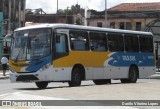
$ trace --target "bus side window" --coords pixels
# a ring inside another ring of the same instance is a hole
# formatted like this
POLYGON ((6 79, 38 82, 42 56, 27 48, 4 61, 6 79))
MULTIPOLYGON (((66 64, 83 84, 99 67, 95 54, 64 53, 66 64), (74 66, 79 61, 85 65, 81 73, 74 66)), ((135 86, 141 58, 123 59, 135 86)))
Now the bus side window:
POLYGON ((132 35, 126 34, 124 35, 125 45, 125 51, 130 52, 139 52, 139 48, 138 35, 132 35))
POLYGON ((124 47, 123 36, 122 34, 117 34, 113 33, 115 34, 111 33, 108 33, 107 37, 108 35, 108 41, 109 51, 124 51, 124 47))
POLYGON ((141 52, 153 52, 153 38, 149 37, 141 36, 139 37, 140 43, 140 48, 141 52))
POLYGON ((68 45, 67 36, 64 34, 57 34, 56 37, 55 41, 56 40, 55 42, 56 50, 56 57, 62 57, 68 54, 68 45))
POLYGON ((88 33, 85 31, 83 31, 71 30, 69 34, 70 34, 70 45, 72 50, 77 51, 84 51, 89 50, 89 42, 88 33))
POLYGON ((91 50, 96 51, 107 51, 108 50, 107 43, 107 38, 106 33, 91 32, 90 32, 89 34, 90 38, 90 42, 91 50))

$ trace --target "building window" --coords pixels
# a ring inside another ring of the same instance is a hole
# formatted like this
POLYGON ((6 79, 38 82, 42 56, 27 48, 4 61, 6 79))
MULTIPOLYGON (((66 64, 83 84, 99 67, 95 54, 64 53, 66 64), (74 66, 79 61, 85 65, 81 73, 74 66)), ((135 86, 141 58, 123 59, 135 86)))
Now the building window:
POLYGON ((97 27, 102 27, 103 25, 103 23, 101 22, 97 22, 97 27))
POLYGON ((132 27, 131 22, 126 22, 126 30, 132 30, 132 27))
POLYGON ((119 29, 125 29, 125 23, 124 22, 120 22, 119 29))
POLYGON ((115 22, 110 22, 110 28, 115 28, 115 22))
POLYGON ((136 31, 141 31, 141 22, 136 22, 136 31))

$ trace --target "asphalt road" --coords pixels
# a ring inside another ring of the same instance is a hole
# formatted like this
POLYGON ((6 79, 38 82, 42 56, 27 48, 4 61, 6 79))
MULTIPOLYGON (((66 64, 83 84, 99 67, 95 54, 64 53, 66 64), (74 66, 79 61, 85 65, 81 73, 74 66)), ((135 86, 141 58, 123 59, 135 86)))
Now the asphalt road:
MULTIPOLYGON (((137 92, 135 94, 139 92, 143 93, 143 98, 141 97, 135 99, 145 98, 160 99, 160 79, 139 79, 137 83, 133 84, 123 84, 118 80, 112 80, 112 84, 110 85, 96 85, 91 81, 86 81, 82 82, 82 86, 80 87, 69 88, 68 83, 53 83, 55 82, 50 83, 46 90, 39 90, 34 83, 10 83, 10 80, 8 79, 2 79, 4 80, 0 80, 0 95, 4 94, 20 92, 28 92, 31 94, 48 96, 59 97, 69 99, 110 99, 121 99, 121 98, 122 97, 114 96, 116 97, 103 96, 103 94, 105 94, 115 92, 120 93, 122 94, 127 92, 127 94, 130 89, 131 93, 137 92), (153 96, 155 93, 155 98, 153 97, 146 97, 149 95, 145 92, 151 92, 153 96), (87 95, 87 96, 85 95, 86 93, 87 95), (96 94, 97 96, 94 95, 96 94)), ((131 97, 130 98, 131 100, 135 96, 131 97)), ((122 98, 123 99, 126 95, 122 98)), ((127 98, 125 99, 129 99, 129 98, 127 98)))
MULTIPOLYGON (((160 100, 160 79, 139 79, 137 83, 133 84, 123 84, 118 80, 112 80, 112 84, 110 85, 94 85, 93 81, 88 81, 82 82, 82 86, 78 87, 70 88, 67 83, 50 83, 47 89, 42 90, 38 90, 35 84, 33 83, 10 83, 9 79, 2 79, 4 80, 0 80, 0 100, 160 100)), ((148 109, 152 108, 155 109, 160 108, 160 107, 134 107, 128 106, 126 107, 119 106, 113 108, 120 109, 148 109)), ((92 107, 91 109, 109 109, 109 107, 99 107, 94 108, 92 107)), ((10 109, 9 107, 7 108, 6 107, 3 109, 10 109)), ((46 107, 50 109, 52 107, 46 107)), ((90 109, 90 108, 87 107, 86 109, 90 109)), ((65 108, 63 109, 67 109, 69 108, 65 108)), ((82 108, 77 108, 80 109, 82 108)))

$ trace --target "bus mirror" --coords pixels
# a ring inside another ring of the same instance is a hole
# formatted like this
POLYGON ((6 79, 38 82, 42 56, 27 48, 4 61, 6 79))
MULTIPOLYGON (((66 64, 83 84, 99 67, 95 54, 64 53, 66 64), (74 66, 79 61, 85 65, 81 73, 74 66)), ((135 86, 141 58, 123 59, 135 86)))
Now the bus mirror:
POLYGON ((56 35, 56 43, 60 43, 60 35, 56 35))

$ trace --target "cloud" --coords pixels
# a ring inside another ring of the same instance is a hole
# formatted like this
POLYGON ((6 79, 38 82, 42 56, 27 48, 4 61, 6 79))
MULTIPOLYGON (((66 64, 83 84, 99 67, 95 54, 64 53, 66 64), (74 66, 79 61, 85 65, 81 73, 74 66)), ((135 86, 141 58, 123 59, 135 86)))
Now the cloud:
MULTIPOLYGON (((103 7, 102 9, 102 6, 104 0, 58 0, 58 5, 59 9, 66 9, 66 8, 76 4, 79 3, 77 4, 81 5, 81 7, 85 8, 87 5, 90 9, 94 9, 98 10, 103 9, 104 11, 104 5, 103 7)), ((26 0, 26 8, 34 9, 39 8, 41 8, 45 11, 47 11, 55 13, 57 9, 57 0, 45 0, 47 1, 41 0, 26 0)))
MULTIPOLYGON (((81 5, 81 7, 85 8, 87 6, 91 9, 92 9, 96 10, 101 11, 105 9, 105 0, 58 0, 59 4, 59 6, 58 4, 59 9, 66 9, 66 8, 76 4, 79 3, 77 4, 81 5)), ((42 8, 45 12, 54 13, 56 12, 57 8, 57 0, 26 0, 26 8, 34 9, 38 8, 42 8)), ((144 2, 142 3, 151 2, 159 2, 159 0, 142 0, 144 1, 140 0, 106 0, 107 2, 107 8, 110 8, 119 4, 124 3, 135 3, 144 2)))
POLYGON ((100 10, 104 10, 105 9, 104 0, 88 0, 87 6, 91 9, 100 10))

